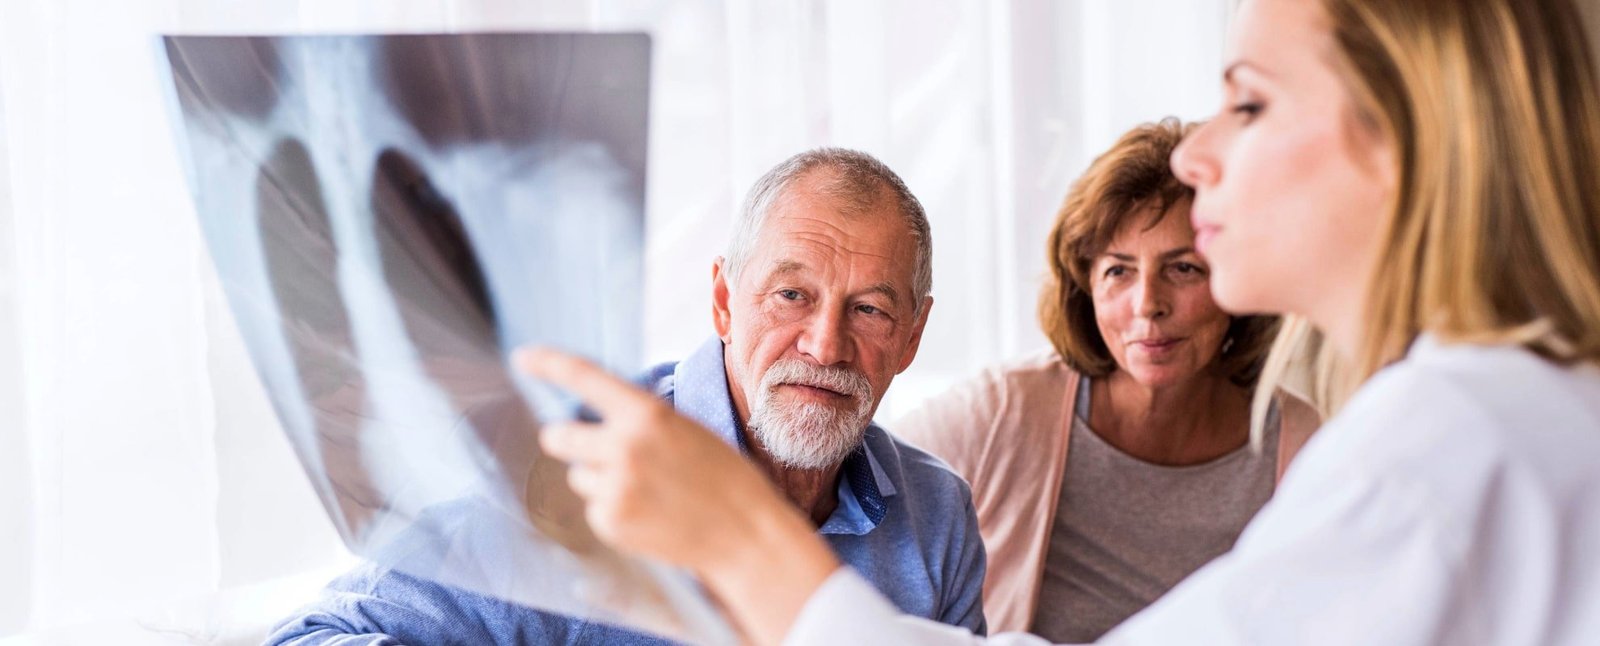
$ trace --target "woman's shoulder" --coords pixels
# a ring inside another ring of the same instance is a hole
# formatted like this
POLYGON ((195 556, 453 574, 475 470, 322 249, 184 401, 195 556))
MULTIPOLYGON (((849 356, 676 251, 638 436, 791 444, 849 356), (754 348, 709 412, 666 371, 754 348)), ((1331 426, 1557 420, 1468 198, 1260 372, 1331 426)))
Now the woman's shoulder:
POLYGON ((1563 366, 1520 347, 1507 345, 1449 344, 1424 336, 1405 358, 1375 374, 1323 430, 1330 438, 1328 459, 1345 464, 1367 463, 1373 474, 1425 474, 1447 466, 1453 478, 1503 478, 1515 473, 1552 485, 1569 475, 1588 470, 1600 454, 1600 367, 1588 364, 1563 366))
POLYGON ((1274 402, 1277 406, 1279 455, 1278 475, 1280 479, 1289 464, 1320 427, 1322 422, 1321 416, 1312 404, 1295 392, 1280 387, 1274 394, 1274 402))
POLYGON ((888 427, 894 434, 950 462, 970 478, 970 461, 980 460, 1003 435, 1008 445, 1032 433, 1049 433, 1060 426, 1071 389, 1078 375, 1053 353, 1037 352, 994 365, 930 398, 909 413, 892 422, 888 427))
POLYGON ((1002 395, 1012 403, 1043 397, 1053 401, 1059 400, 1067 387, 1076 384, 1081 375, 1073 369, 1053 350, 1046 349, 1033 352, 987 367, 966 383, 958 386, 978 389, 1002 395))
POLYGON ((1473 418, 1486 421, 1509 422, 1542 417, 1550 421, 1592 422, 1600 413, 1600 366, 1589 364, 1561 365, 1520 346, 1448 343, 1426 335, 1418 340, 1406 357, 1376 374, 1352 399, 1348 408, 1395 412, 1421 409, 1429 418, 1473 418))
POLYGON ((1529 571, 1555 565, 1562 557, 1559 536, 1600 536, 1600 481, 1593 467, 1600 459, 1600 367, 1592 365, 1562 366, 1515 346, 1448 345, 1429 342, 1413 348, 1406 358, 1375 374, 1318 434, 1290 471, 1272 504, 1280 510, 1273 518, 1311 522, 1319 513, 1338 526, 1361 529, 1349 535, 1382 543, 1398 536, 1437 541, 1422 551, 1466 576, 1484 576, 1488 570, 1513 571, 1535 557, 1554 559, 1529 571))
POLYGON ((1077 383, 1078 373, 1069 367, 1052 351, 1039 351, 986 367, 976 374, 952 385, 941 394, 933 396, 907 417, 914 418, 930 413, 943 417, 968 413, 975 418, 988 419, 1009 410, 1025 409, 1036 412, 1040 403, 1054 404, 1061 402, 1069 388, 1077 383))

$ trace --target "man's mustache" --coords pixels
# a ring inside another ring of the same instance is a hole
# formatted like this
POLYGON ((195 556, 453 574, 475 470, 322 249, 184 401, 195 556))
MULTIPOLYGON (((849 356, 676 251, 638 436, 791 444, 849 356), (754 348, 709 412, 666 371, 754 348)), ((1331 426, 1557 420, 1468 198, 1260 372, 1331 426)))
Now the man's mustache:
POLYGON ((779 385, 791 384, 808 386, 827 390, 858 399, 869 399, 871 395, 871 385, 865 375, 858 371, 840 367, 819 366, 796 360, 789 359, 775 362, 762 377, 762 388, 769 391, 779 385))

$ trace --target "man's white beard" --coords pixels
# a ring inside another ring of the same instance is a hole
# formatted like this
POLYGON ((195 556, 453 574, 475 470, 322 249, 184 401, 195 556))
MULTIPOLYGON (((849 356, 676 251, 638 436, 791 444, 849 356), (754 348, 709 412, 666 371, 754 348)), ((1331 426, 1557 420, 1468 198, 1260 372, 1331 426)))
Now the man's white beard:
POLYGON ((814 470, 830 468, 840 463, 861 444, 874 402, 870 383, 861 373, 847 369, 817 366, 798 360, 781 360, 770 366, 749 398, 753 403, 748 427, 773 459, 787 468, 814 470), (857 407, 849 410, 821 403, 778 399, 776 391, 781 384, 804 384, 851 395, 857 407))

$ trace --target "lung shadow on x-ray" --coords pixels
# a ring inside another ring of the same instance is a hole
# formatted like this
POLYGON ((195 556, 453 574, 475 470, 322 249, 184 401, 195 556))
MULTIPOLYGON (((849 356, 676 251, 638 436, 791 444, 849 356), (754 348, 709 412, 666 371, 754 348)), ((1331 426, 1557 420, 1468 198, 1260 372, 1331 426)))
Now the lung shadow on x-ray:
MULTIPOLYGON (((309 468, 320 463, 337 500, 323 500, 336 520, 345 523, 346 535, 359 540, 377 513, 388 509, 385 497, 373 483, 364 461, 361 438, 366 417, 367 395, 347 308, 338 281, 339 254, 321 186, 306 148, 299 140, 281 140, 261 167, 256 184, 258 228, 268 276, 277 307, 282 335, 288 346, 301 391, 311 410, 317 455, 306 461, 309 468)), ((313 480, 321 475, 310 469, 313 480)))
POLYGON ((173 67, 175 79, 182 85, 182 89, 201 99, 198 104, 257 119, 265 119, 276 107, 285 75, 277 45, 265 39, 241 40, 235 37, 189 36, 180 41, 170 38, 165 40, 166 51, 173 67))
POLYGON ((506 371, 489 291, 463 222, 452 203, 434 186, 421 166, 403 152, 390 148, 378 154, 372 183, 371 202, 382 270, 410 341, 430 379, 444 391, 458 415, 457 429, 472 433, 477 445, 487 450, 484 466, 501 477, 527 517, 541 532, 580 553, 593 548, 593 538, 582 518, 582 506, 565 484, 565 465, 544 455, 537 445, 537 422, 506 371))
MULTIPOLYGON (((649 38, 641 34, 542 34, 533 39, 521 34, 457 34, 449 37, 395 36, 382 39, 374 73, 391 105, 433 151, 465 144, 490 143, 520 148, 558 140, 600 143, 623 168, 643 170, 646 160, 646 113, 638 108, 648 95, 649 65, 649 38)), ((626 190, 644 195, 643 172, 629 173, 626 190)))

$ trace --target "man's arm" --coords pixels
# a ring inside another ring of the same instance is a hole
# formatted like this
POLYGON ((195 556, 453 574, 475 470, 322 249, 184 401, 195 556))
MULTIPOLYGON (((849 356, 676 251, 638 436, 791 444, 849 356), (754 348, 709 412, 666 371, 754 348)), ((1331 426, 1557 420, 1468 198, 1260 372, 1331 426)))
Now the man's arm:
POLYGON ((492 636, 483 633, 481 622, 464 621, 476 614, 463 605, 475 601, 443 586, 369 564, 365 564, 331 582, 320 598, 277 626, 265 643, 286 646, 383 646, 408 644, 493 643, 492 636))
POLYGON ((468 645, 575 644, 603 643, 624 646, 667 646, 672 643, 664 638, 590 620, 531 608, 369 564, 364 565, 330 583, 321 598, 278 626, 265 644, 287 646, 374 646, 454 644, 468 645))
POLYGON ((309 609, 278 626, 264 643, 275 646, 399 646, 405 643, 380 631, 371 617, 357 608, 348 607, 328 608, 320 606, 314 609, 309 609))
POLYGON ((975 510, 968 489, 962 485, 961 490, 963 521, 958 526, 962 528, 952 540, 952 567, 947 567, 944 585, 946 602, 939 618, 942 623, 964 627, 980 636, 987 633, 986 619, 984 614, 982 593, 986 572, 986 553, 977 522, 975 510))

